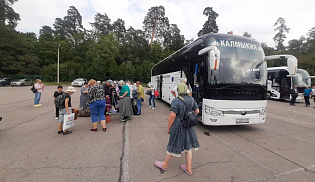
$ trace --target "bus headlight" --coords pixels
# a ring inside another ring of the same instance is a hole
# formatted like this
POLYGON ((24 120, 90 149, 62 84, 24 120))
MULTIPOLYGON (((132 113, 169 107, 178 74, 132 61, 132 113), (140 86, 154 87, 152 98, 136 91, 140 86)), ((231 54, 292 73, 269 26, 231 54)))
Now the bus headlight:
POLYGON ((205 113, 210 114, 208 115, 218 116, 222 116, 223 113, 221 113, 223 112, 217 109, 215 109, 211 107, 205 105, 205 113))
POLYGON ((266 109, 264 108, 263 107, 260 111, 260 115, 266 115, 266 109))

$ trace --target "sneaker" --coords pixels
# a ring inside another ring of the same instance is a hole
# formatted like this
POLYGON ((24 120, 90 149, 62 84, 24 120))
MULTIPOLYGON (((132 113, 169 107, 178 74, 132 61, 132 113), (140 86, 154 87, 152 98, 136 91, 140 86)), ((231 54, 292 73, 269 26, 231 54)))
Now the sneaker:
POLYGON ((152 110, 153 108, 153 110, 157 108, 153 107, 152 110))
POLYGON ((126 119, 121 119, 122 122, 126 122, 128 120, 126 119))
POLYGON ((152 108, 152 106, 149 106, 149 108, 152 108))
POLYGON ((125 119, 130 120, 131 120, 131 117, 129 117, 125 119))
POLYGON ((60 117, 55 117, 55 120, 58 120, 59 118, 60 117))
POLYGON ((38 105, 34 105, 34 107, 41 107, 38 105))
POLYGON ((43 104, 38 104, 38 107, 41 107, 42 105, 43 104))

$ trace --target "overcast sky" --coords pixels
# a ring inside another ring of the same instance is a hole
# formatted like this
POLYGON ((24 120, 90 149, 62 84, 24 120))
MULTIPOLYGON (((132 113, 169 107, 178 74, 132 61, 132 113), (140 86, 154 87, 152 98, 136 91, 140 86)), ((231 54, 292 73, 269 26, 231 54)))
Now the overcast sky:
POLYGON ((131 26, 138 29, 142 29, 144 18, 150 7, 163 5, 167 15, 171 24, 177 24, 182 34, 186 39, 197 38, 197 33, 208 18, 202 14, 205 7, 212 7, 219 15, 217 19, 217 24, 219 27, 219 33, 226 33, 231 30, 237 35, 242 35, 246 31, 252 34, 253 38, 260 42, 265 42, 270 46, 274 46, 273 36, 276 34, 273 26, 278 17, 283 17, 286 21, 287 26, 291 29, 289 34, 287 34, 286 45, 288 40, 300 38, 303 34, 305 37, 308 31, 315 26, 315 5, 314 0, 300 0, 296 1, 282 0, 113 0, 20 0, 12 6, 16 12, 20 14, 21 20, 17 27, 17 31, 39 33, 39 29, 44 25, 53 26, 55 18, 63 18, 66 14, 70 6, 75 6, 79 11, 83 18, 83 24, 86 29, 91 29, 89 22, 94 22, 94 17, 96 13, 107 13, 112 22, 120 18, 124 20, 127 29, 131 26))

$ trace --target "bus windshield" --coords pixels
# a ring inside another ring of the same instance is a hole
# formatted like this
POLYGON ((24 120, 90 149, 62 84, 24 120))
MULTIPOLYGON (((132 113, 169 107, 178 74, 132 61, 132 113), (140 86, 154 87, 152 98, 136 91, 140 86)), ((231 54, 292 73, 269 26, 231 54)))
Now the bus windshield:
POLYGON ((293 77, 293 83, 300 87, 305 87, 306 85, 311 86, 311 79, 308 77, 310 77, 309 73, 305 70, 299 69, 297 69, 296 75, 298 76, 293 77))
POLYGON ((259 43, 255 41, 251 41, 247 39, 235 38, 230 38, 225 40, 213 37, 208 38, 208 46, 216 46, 220 51, 221 55, 220 61, 219 70, 212 71, 212 74, 209 74, 209 81, 211 85, 216 84, 253 84, 266 85, 267 73, 267 65, 264 59, 264 53, 259 43))

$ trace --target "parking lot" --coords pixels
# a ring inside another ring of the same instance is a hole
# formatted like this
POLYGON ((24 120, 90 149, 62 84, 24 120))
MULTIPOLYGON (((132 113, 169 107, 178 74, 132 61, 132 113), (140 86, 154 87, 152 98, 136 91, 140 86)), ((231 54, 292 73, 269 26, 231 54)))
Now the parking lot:
MULTIPOLYGON (((112 117, 112 122, 107 124, 107 132, 101 132, 101 125, 98 132, 90 132, 92 126, 90 118, 79 118, 72 129, 73 133, 65 136, 57 134, 58 123, 54 118, 55 109, 53 102, 53 92, 57 89, 53 86, 46 87, 42 95, 41 103, 43 107, 33 108, 33 102, 34 95, 29 87, 0 87, 0 116, 4 117, 0 124, 0 158, 1 164, 0 181, 155 181, 293 181, 315 181, 315 110, 313 100, 310 107, 305 107, 302 99, 294 106, 290 106, 288 102, 283 102, 271 100, 268 102, 266 123, 257 125, 216 127, 200 125, 196 127, 200 145, 200 149, 193 154, 193 176, 189 177, 178 167, 186 162, 184 156, 172 159, 168 171, 163 172, 154 167, 154 160, 164 160, 168 140, 167 127, 169 111, 169 105, 157 100, 157 110, 148 109, 148 97, 144 100, 142 116, 133 116, 132 120, 125 123, 120 123, 118 114, 112 117)), ((72 97, 72 106, 79 107, 80 88, 76 87, 77 91, 72 97)))

